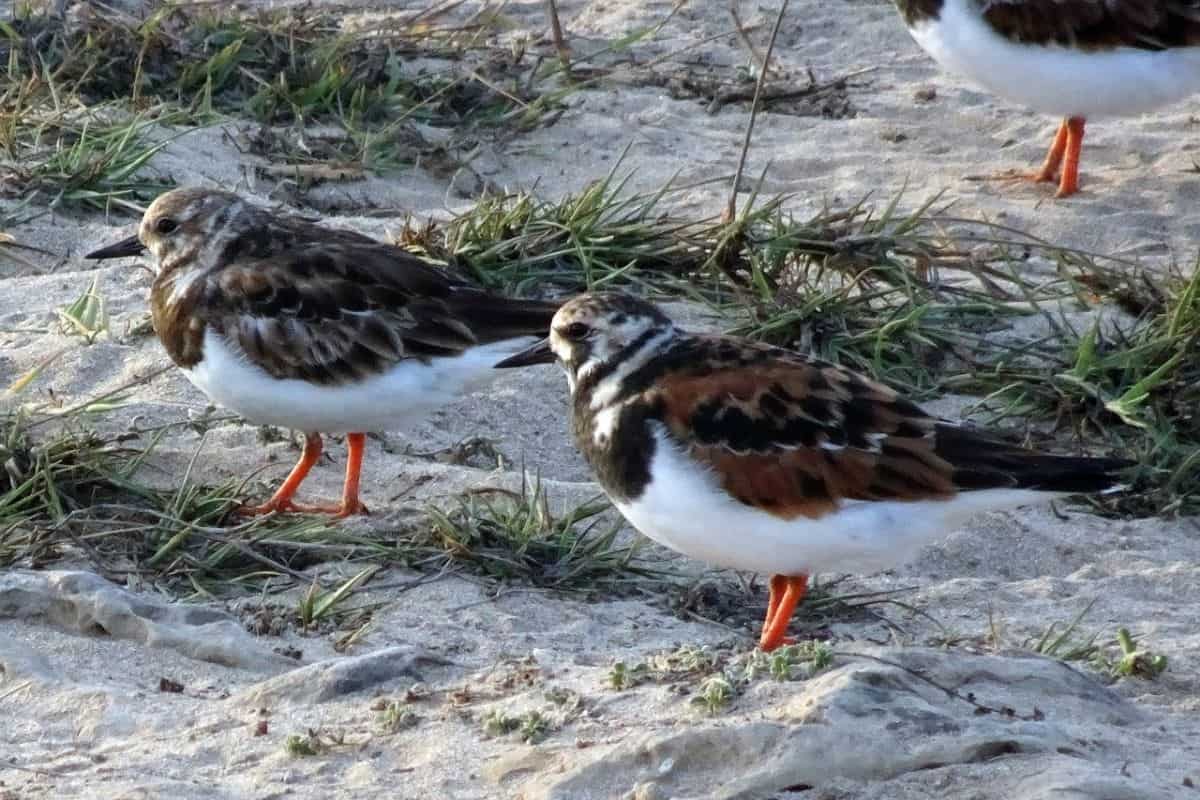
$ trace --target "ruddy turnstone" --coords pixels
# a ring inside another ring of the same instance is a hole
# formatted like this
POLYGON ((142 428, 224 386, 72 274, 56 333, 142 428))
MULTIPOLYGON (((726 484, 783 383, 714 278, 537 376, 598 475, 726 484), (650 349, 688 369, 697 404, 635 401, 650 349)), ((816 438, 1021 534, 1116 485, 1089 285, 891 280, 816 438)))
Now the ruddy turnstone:
POLYGON ((158 260, 150 297, 154 328, 172 360, 211 400, 258 424, 271 424, 303 431, 306 437, 300 460, 275 494, 264 504, 242 510, 255 514, 293 510, 349 515, 366 511, 358 496, 365 432, 393 430, 454 399, 459 393, 491 376, 496 362, 545 334, 558 303, 503 297, 461 282, 404 251, 360 234, 270 212, 226 192, 193 188, 173 190, 158 197, 146 211, 137 235, 89 254, 90 259, 135 256, 148 249, 158 260), (337 506, 308 508, 293 504, 294 493, 322 453, 321 433, 347 433, 348 459, 342 499, 337 506))
POLYGON ((944 68, 963 74, 992 92, 1043 113, 1065 115, 1041 168, 1031 178, 1052 183, 1062 170, 1056 197, 1067 197, 1078 190, 1078 165, 1086 118, 1101 116, 1128 116, 1148 112, 1200 91, 1200 0, 894 0, 916 42, 944 68))
POLYGON ((906 561, 923 545, 955 529, 974 514, 1079 493, 1116 489, 1115 473, 1131 464, 1121 459, 1050 455, 1026 449, 931 415, 887 387, 841 367, 783 349, 733 337, 694 335, 679 329, 653 305, 620 293, 597 293, 572 298, 555 314, 548 338, 496 365, 507 368, 559 360, 572 393, 572 434, 607 494, 634 527, 666 547, 717 565, 770 574, 768 609, 759 647, 769 651, 784 642, 788 622, 814 571, 878 571, 906 561))

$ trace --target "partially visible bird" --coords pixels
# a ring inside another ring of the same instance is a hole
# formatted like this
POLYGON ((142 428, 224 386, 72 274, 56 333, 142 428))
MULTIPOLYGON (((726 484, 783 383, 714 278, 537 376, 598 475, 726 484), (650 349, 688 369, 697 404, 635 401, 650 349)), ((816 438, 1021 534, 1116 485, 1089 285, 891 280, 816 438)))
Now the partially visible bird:
POLYGON ((499 296, 456 279, 401 249, 352 232, 269 211, 227 192, 187 187, 162 194, 146 210, 137 235, 87 255, 93 260, 136 255, 148 249, 158 263, 149 298, 155 331, 173 362, 212 400, 257 424, 270 424, 302 431, 307 436, 299 462, 269 501, 243 512, 312 511, 345 516, 367 511, 358 494, 366 432, 392 430, 412 423, 495 375, 493 364, 545 333, 558 303, 499 296), (307 508, 292 502, 297 489, 322 453, 322 434, 347 434, 348 462, 340 504, 307 508))
POLYGON ((1064 117, 1041 168, 1029 177, 1037 181, 1058 182, 1057 197, 1066 197, 1078 191, 1078 167, 1086 120, 1093 117, 1137 115, 1166 106, 1200 91, 1200 0, 894 0, 916 42, 945 69, 960 73, 998 95, 1040 112, 1064 117))
POLYGON ((509 368, 559 360, 570 386, 573 438, 614 504, 635 528, 663 545, 711 564, 770 574, 769 604, 759 646, 766 651, 783 644, 788 623, 814 572, 881 570, 907 561, 922 547, 955 529, 977 513, 1049 500, 1064 495, 1110 491, 1118 487, 1117 473, 1132 463, 1121 459, 1051 455, 1015 446, 985 433, 931 416, 886 386, 838 366, 805 355, 735 337, 694 335, 679 329, 654 305, 621 293, 595 293, 571 299, 555 315, 548 338, 496 365, 509 368))

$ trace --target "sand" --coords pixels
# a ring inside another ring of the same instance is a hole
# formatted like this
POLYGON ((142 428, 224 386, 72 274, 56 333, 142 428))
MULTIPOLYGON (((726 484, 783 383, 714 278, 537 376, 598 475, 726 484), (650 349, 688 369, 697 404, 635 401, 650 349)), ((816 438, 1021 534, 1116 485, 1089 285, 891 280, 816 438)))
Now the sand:
MULTIPOLYGON (((828 631, 837 652, 866 654, 911 667, 1013 715, 985 714, 894 667, 840 656, 828 672, 806 681, 755 680, 722 712, 709 717, 690 702, 705 679, 676 678, 615 692, 606 682, 612 666, 688 644, 746 658, 764 601, 761 585, 744 595, 745 613, 725 626, 671 614, 670 598, 588 601, 513 586, 495 597, 476 581, 454 576, 398 590, 420 576, 396 570, 377 577, 364 599, 383 603, 366 634, 346 655, 333 650, 334 633, 251 636, 235 620, 250 598, 199 605, 199 618, 149 585, 111 586, 56 563, 55 571, 0 574, 0 798, 494 798, 505 797, 1106 798, 1193 797, 1200 779, 1200 632, 1200 529, 1193 520, 1108 521, 1071 505, 983 516, 892 573, 851 577, 843 586, 857 592, 912 587, 902 599, 925 613, 885 610, 893 626, 872 617, 841 620, 828 631), (1067 622, 1093 602, 1083 628, 1107 642, 1121 625, 1170 664, 1161 678, 1109 681, 1094 669, 1009 652, 1056 621, 1067 622), (556 728, 538 745, 484 731, 489 712, 522 713, 540 709, 556 728), (403 697, 412 686, 417 725, 394 733, 380 728, 380 702, 403 697), (292 757, 283 741, 313 729, 325 745, 316 757, 292 757), (163 677, 182 684, 182 693, 160 692, 163 677)), ((1139 258, 1150 266, 1193 263, 1200 234, 1200 187, 1195 168, 1200 98, 1142 118, 1089 123, 1079 196, 1055 203, 1046 187, 965 178, 1038 163, 1058 121, 1034 115, 938 71, 910 40, 890 3, 795 1, 780 33, 778 62, 797 84, 857 73, 836 103, 761 114, 746 174, 765 172, 765 193, 788 193, 796 214, 904 191, 909 209, 937 194, 963 216, 998 221, 1062 244, 1139 258)), ((130 265, 81 261, 81 254, 132 231, 130 218, 53 212, 6 232, 52 252, 28 267, 0 259, 0 386, 58 349, 65 350, 23 398, 70 404, 109 391, 168 363, 155 337, 131 332, 145 319, 149 274, 130 265), (108 302, 112 334, 89 345, 58 330, 55 314, 94 274, 108 302)), ((556 124, 484 146, 472 165, 480 181, 557 198, 607 173, 624 150, 631 189, 654 189, 670 178, 697 185, 677 200, 681 214, 718 214, 729 182, 702 183, 732 173, 748 114, 743 102, 709 115, 700 100, 673 98, 665 87, 603 84, 574 94, 556 124)), ((517 484, 519 473, 448 465, 413 456, 486 433, 512 464, 538 468, 562 503, 597 491, 566 437, 566 388, 556 369, 538 368, 500 376, 487 394, 466 398, 420 425, 370 440, 364 500, 375 512, 363 529, 386 532, 408 507, 471 487, 517 484)), ((180 184, 219 185, 264 201, 287 199, 376 236, 398 231, 406 211, 424 219, 467 206, 476 180, 417 169, 384 178, 325 184, 298 195, 255 175, 252 157, 238 153, 235 122, 181 135, 150 166, 180 184)), ((725 4, 691 2, 633 54, 641 63, 670 54, 696 71, 727 71, 748 63, 725 4)), ((270 464, 261 480, 279 479, 297 454, 294 442, 261 443, 254 429, 231 419, 207 432, 193 473, 212 484, 270 464)), ((670 13, 670 2, 563 0, 560 9, 577 54, 588 53, 670 13)), ((172 369, 137 389, 121 423, 153 424, 206 413, 206 399, 172 369)), ((172 432, 156 454, 165 486, 202 444, 199 433, 172 432)), ((542 2, 508 4, 509 36, 544 34, 542 2)), ((342 452, 335 442, 305 491, 330 498, 339 490, 342 452)), ((745 4, 740 13, 762 49, 776 8, 745 4)))

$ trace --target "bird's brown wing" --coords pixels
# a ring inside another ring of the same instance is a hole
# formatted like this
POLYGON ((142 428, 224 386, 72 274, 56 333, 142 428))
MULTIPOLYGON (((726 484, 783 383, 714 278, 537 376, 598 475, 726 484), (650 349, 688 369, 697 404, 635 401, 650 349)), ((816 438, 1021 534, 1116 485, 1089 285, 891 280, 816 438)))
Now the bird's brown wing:
POLYGON ((1010 40, 1033 44, 1055 44, 1095 50, 1104 50, 1122 46, 1150 50, 1200 45, 1200 0, 986 0, 983 4, 983 17, 994 29, 1010 40))
POLYGON ((462 283, 401 249, 351 232, 319 228, 292 221, 288 226, 251 231, 229 242, 220 267, 207 275, 201 305, 207 322, 219 333, 237 343, 248 359, 276 378, 296 378, 327 385, 346 384, 384 371, 402 359, 457 355, 473 345, 526 335, 545 335, 557 304, 498 296, 462 283))
POLYGON ((645 398, 657 408, 670 436, 689 456, 716 475, 719 484, 736 500, 784 518, 821 517, 846 500, 862 501, 948 499, 961 490, 1023 488, 1073 493, 1100 491, 1116 484, 1111 473, 1130 465, 1118 459, 1058 456, 1039 453, 933 417, 888 387, 837 366, 773 348, 742 344, 734 354, 730 339, 713 339, 719 345, 689 356, 690 365, 661 375, 645 398))
POLYGON ((781 355, 757 359, 740 357, 737 367, 683 370, 661 377, 653 391, 669 433, 691 457, 714 472, 723 488, 739 501, 783 517, 819 517, 833 510, 841 500, 919 499, 948 497, 954 495, 953 467, 934 451, 936 420, 888 388, 835 366, 804 358, 781 355))

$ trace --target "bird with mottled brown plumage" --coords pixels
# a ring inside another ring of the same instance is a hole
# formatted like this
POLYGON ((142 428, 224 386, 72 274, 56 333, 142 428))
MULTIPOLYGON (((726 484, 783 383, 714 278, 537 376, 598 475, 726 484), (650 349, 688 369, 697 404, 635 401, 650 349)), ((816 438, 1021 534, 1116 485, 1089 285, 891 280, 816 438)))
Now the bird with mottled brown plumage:
POLYGON ((299 462, 271 499, 244 512, 315 511, 345 516, 366 511, 358 493, 366 432, 393 430, 411 424, 494 376, 493 364, 545 333, 558 303, 505 297, 458 280, 400 248, 360 234, 267 210, 228 192, 193 188, 164 193, 146 210, 137 235, 89 254, 93 260, 136 255, 148 249, 158 264, 149 296, 154 328, 172 361, 213 401, 254 422, 304 431, 306 441, 299 462), (296 490, 321 455, 323 434, 347 434, 348 462, 340 504, 306 508, 293 502, 296 490))
POLYGON ((1118 489, 1118 473, 1132 464, 1122 459, 1051 455, 1016 446, 990 434, 932 416, 889 387, 844 368, 809 356, 735 337, 697 335, 681 330, 654 305, 622 293, 595 293, 571 299, 556 313, 547 339, 497 365, 515 367, 558 360, 566 373, 571 395, 573 436, 605 491, 634 528, 667 547, 716 565, 770 574, 770 596, 760 647, 769 651, 784 642, 788 622, 813 572, 875 571, 900 564, 977 513, 1048 500, 1065 495, 1118 489))

